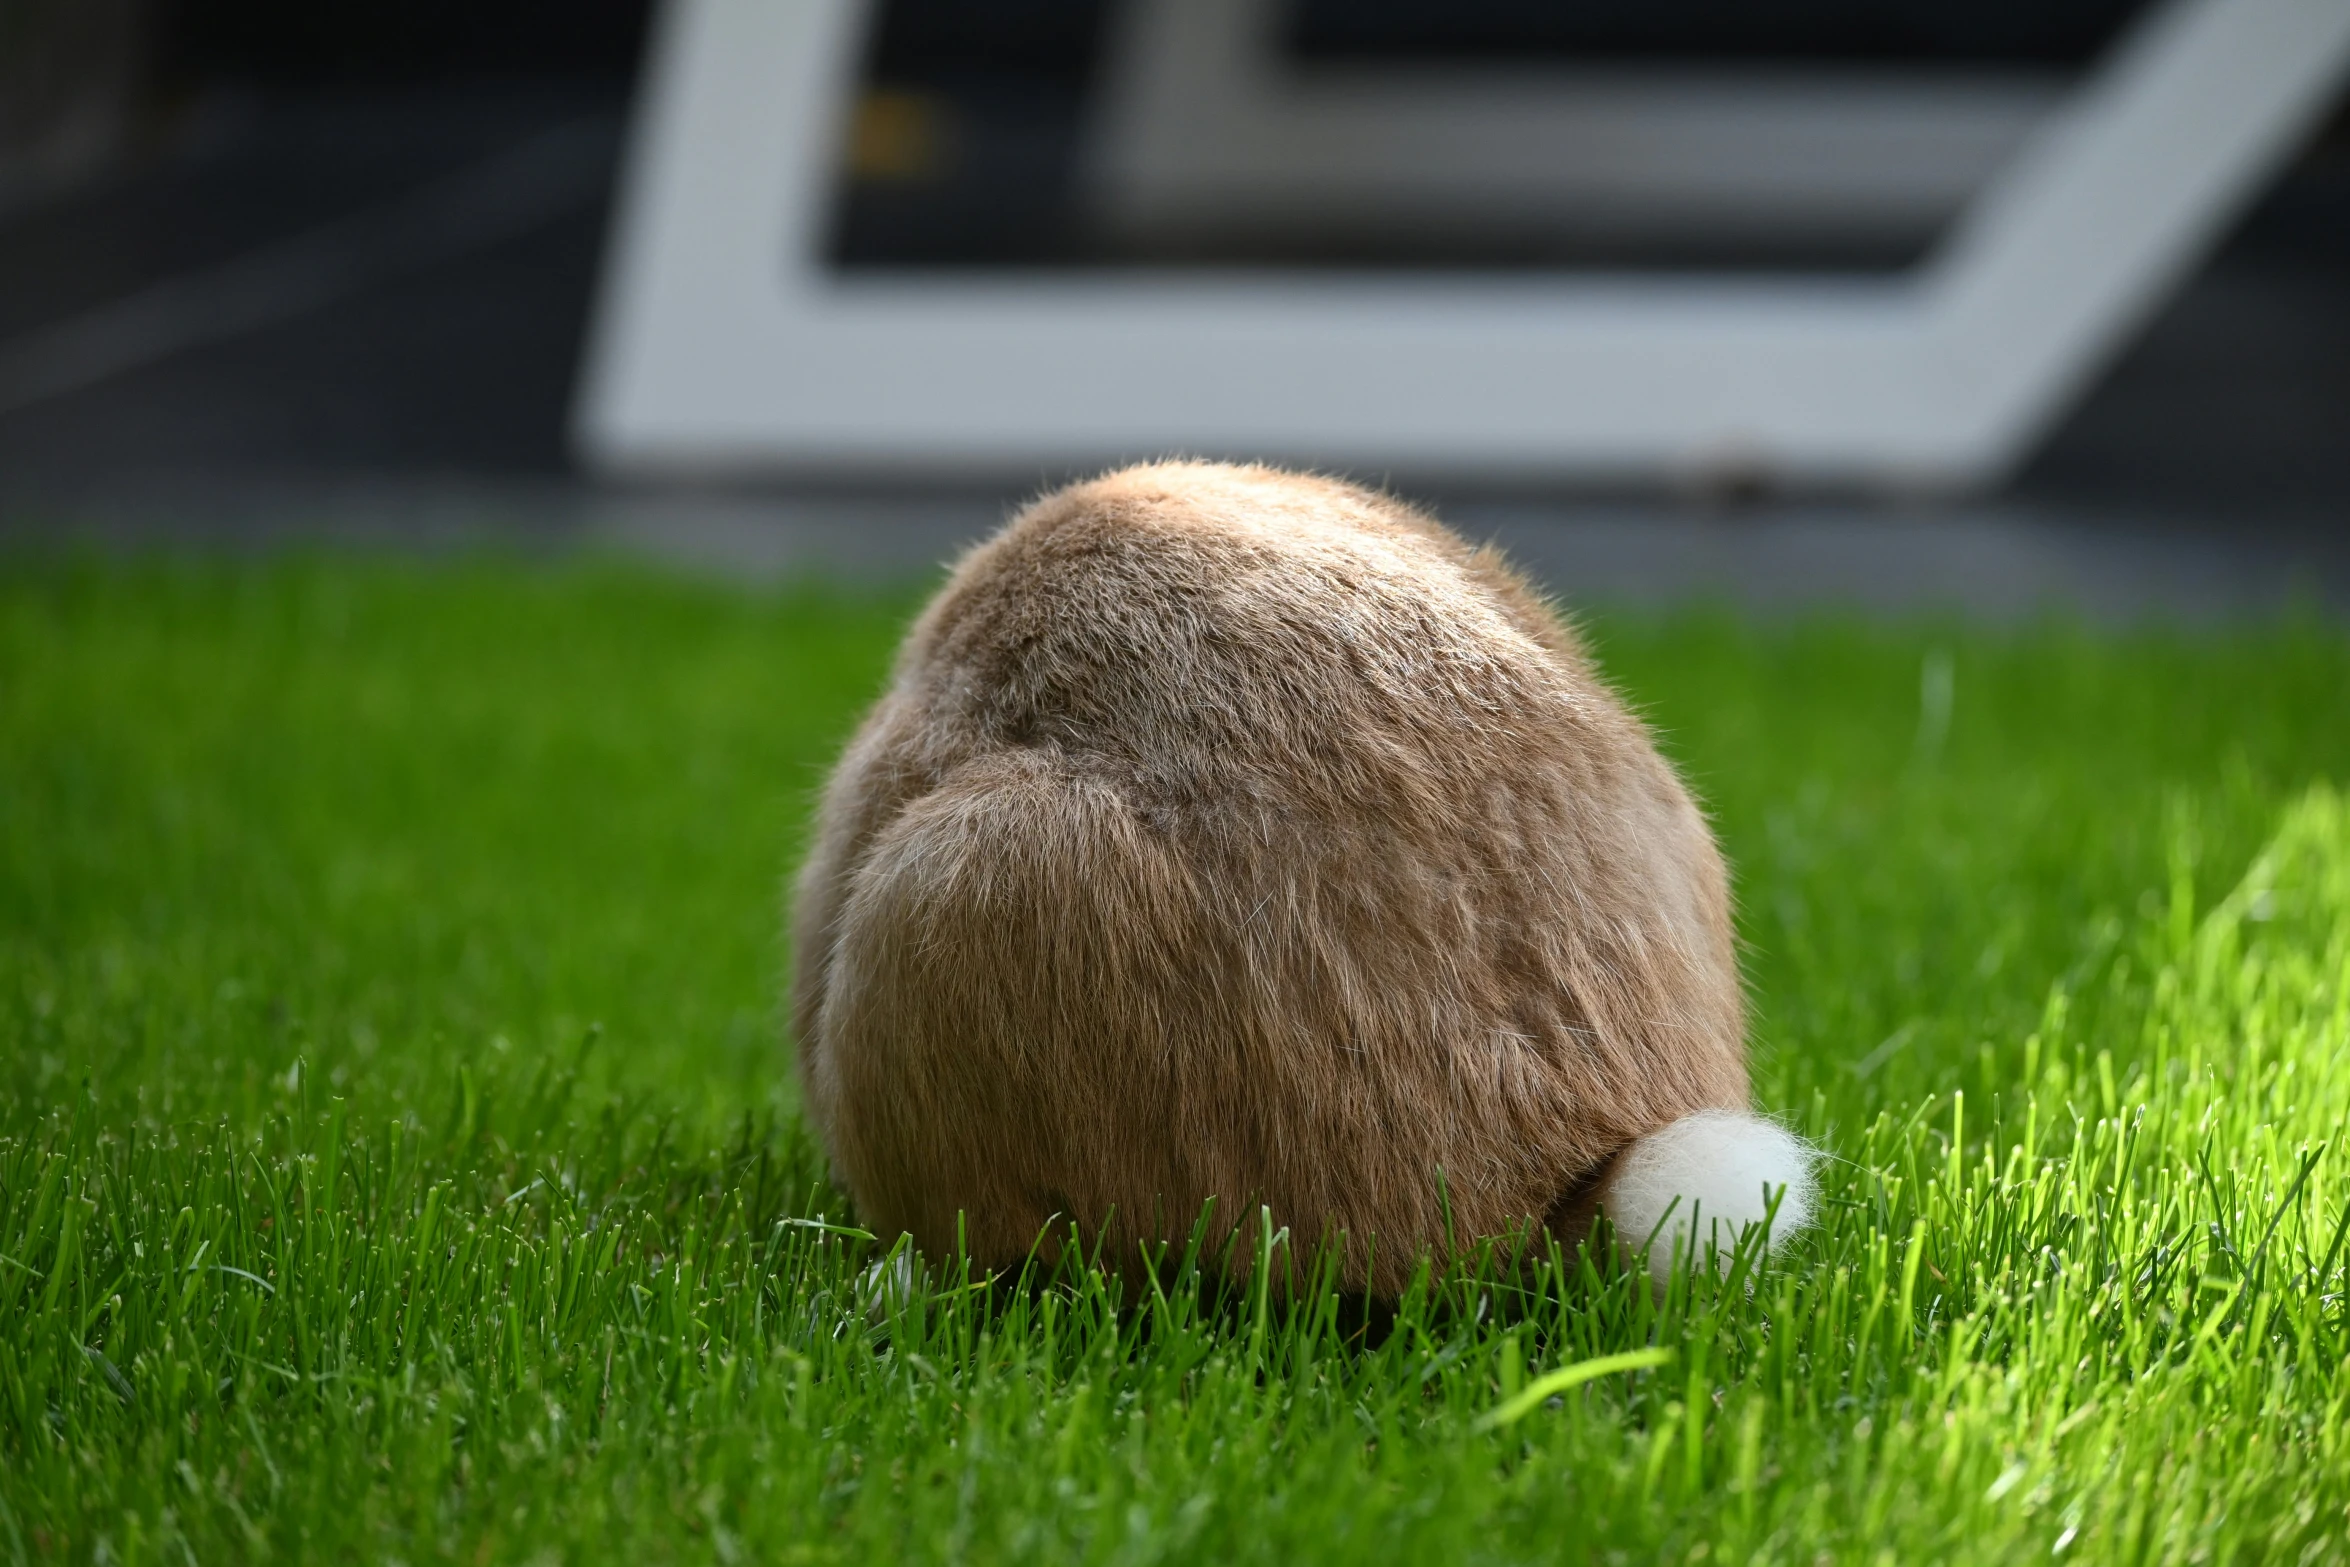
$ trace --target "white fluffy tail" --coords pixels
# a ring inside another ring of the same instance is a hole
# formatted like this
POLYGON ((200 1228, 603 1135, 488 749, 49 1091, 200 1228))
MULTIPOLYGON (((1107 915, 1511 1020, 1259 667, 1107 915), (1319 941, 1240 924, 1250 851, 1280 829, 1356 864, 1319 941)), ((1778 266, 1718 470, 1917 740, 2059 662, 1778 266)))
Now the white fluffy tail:
POLYGON ((1813 1167, 1819 1155, 1809 1144, 1776 1124, 1753 1114, 1714 1110, 1689 1115, 1637 1140, 1623 1157, 1602 1203, 1622 1242, 1631 1249, 1648 1243, 1651 1272, 1661 1284, 1669 1275, 1676 1257, 1689 1254, 1694 1223, 1698 1259, 1710 1242, 1725 1259, 1746 1227, 1771 1219, 1771 1242, 1778 1244, 1810 1224, 1814 1208, 1813 1167))

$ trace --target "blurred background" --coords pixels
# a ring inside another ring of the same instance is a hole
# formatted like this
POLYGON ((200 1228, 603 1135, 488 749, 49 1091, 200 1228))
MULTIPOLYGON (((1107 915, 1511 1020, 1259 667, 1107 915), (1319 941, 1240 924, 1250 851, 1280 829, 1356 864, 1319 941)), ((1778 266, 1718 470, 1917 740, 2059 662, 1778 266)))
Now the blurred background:
MULTIPOLYGON (((575 461, 568 425, 653 8, 643 0, 0 0, 0 530, 12 539, 167 539, 240 547, 297 538, 432 548, 484 540, 529 547, 617 546, 729 571, 896 573, 929 565, 1058 473, 944 484, 889 476, 695 488, 599 483, 575 461)), ((825 261, 842 272, 1307 268, 1431 275, 1597 271, 1881 278, 1921 264, 1967 199, 2145 9, 2140 0, 1590 0, 878 0, 823 228, 825 261), (1270 66, 1299 91, 1276 102, 1261 77, 1270 66)), ((2054 602, 2099 615, 2228 615, 2297 601, 2350 610, 2350 108, 2337 104, 2008 484, 1965 499, 1783 493, 1737 484, 1617 491, 1373 473, 1508 546, 1568 598, 2024 611, 2054 602)))

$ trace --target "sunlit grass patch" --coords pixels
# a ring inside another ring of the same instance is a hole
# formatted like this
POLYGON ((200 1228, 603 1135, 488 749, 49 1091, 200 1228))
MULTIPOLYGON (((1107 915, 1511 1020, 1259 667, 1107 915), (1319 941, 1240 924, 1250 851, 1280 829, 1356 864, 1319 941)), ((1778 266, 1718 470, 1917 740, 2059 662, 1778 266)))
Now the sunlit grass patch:
POLYGON ((309 564, 254 568, 22 567, 0 580, 0 1544, 14 1559, 1109 1560, 2338 1560, 2350 1551, 2350 807, 2350 641, 2313 624, 2212 636, 1600 620, 1600 652, 1708 798, 1738 872, 1764 1100, 1830 1149, 1823 1223, 1779 1260, 1683 1275, 1661 1296, 1605 1258, 1553 1253, 1426 1274, 1390 1309, 1266 1282, 1314 1270, 1268 1227, 1245 1285, 1181 1266, 1120 1281, 1074 1264, 990 1284, 945 1258, 916 1293, 872 1311, 875 1256, 798 1125, 779 1026, 781 888, 822 769, 878 680, 912 597, 730 593, 617 570, 309 564), (1522 1400, 1545 1374, 1620 1355, 1616 1368, 1522 1400))

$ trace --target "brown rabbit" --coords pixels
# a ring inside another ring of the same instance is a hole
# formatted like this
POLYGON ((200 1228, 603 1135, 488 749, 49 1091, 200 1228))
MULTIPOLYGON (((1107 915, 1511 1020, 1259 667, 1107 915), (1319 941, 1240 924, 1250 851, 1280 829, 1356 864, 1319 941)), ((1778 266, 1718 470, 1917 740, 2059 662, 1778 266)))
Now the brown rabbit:
POLYGON ((1048 495, 967 556, 906 639, 892 683, 834 774, 797 894, 794 1014, 805 1100, 817 1132, 868 1224, 937 1258, 962 1241, 982 1265, 1012 1264, 1073 1222, 1122 1260, 1141 1242, 1183 1241, 1212 1197, 1219 1237, 1263 1204, 1302 1241, 1340 1240, 1349 1285, 1392 1294, 1422 1254, 1541 1221, 1572 1242, 1600 1206, 1663 1266, 1691 1215, 1732 1227, 1764 1216, 1766 1187, 1784 1188, 1780 1234, 1808 1215, 1809 1151, 1748 1109, 1742 1006, 1723 865, 1702 816, 1639 722, 1605 688, 1571 633, 1505 564, 1390 496, 1267 468, 1170 462, 1128 469, 1048 495))

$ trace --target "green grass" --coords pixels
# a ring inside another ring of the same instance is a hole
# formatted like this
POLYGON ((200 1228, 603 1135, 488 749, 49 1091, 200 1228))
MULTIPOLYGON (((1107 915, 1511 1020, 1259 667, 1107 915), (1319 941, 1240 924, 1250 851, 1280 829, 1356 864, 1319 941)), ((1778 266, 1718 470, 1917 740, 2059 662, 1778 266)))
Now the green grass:
POLYGON ((123 1561, 1478 1560, 2341 1561, 2350 1537, 2350 806, 2350 638, 2314 624, 2195 637, 1683 618, 1600 622, 1602 655, 1710 801, 1740 878, 1762 1097, 1832 1149, 1826 1223, 1786 1256, 1650 1294, 1636 1276, 1576 1255, 1426 1277, 1388 1318, 1318 1290, 1229 1296, 1193 1271, 1125 1293, 1084 1271, 987 1287, 950 1267, 930 1297, 872 1324, 853 1284, 873 1255, 798 1126, 779 1026, 781 890, 825 764, 877 683, 912 596, 745 595, 611 568, 18 564, 0 588, 0 1558, 123 1561), (1516 1396, 1557 1368, 1651 1347, 1661 1353, 1534 1403, 1516 1396))

